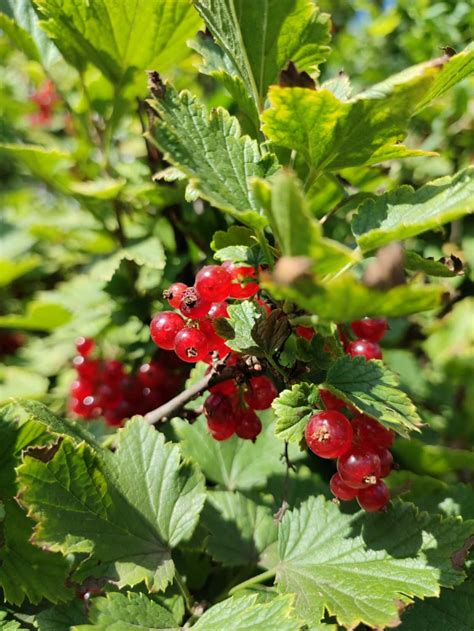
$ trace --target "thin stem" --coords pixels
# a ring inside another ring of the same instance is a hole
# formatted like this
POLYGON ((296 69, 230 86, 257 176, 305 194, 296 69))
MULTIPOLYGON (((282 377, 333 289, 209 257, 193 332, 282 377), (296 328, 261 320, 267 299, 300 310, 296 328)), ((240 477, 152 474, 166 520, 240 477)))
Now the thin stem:
POLYGON ((238 591, 245 589, 254 585, 262 583, 276 575, 276 568, 274 568, 264 572, 245 581, 237 585, 229 590, 229 595, 232 595, 238 591))
POLYGON ((184 599, 186 606, 186 608, 190 614, 193 614, 194 600, 183 578, 180 574, 176 568, 175 570, 175 580, 178 587, 184 599))
POLYGON ((268 243, 263 230, 259 229, 256 232, 256 236, 259 243, 262 249, 266 261, 271 271, 274 266, 274 260, 268 243))
POLYGON ((288 378, 286 374, 283 370, 275 361, 270 355, 265 355, 266 360, 270 365, 280 376, 285 384, 288 382, 288 378))

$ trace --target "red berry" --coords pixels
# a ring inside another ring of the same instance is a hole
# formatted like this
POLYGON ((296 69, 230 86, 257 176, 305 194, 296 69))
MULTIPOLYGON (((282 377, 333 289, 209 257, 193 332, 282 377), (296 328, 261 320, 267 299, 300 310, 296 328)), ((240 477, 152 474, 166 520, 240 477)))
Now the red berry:
POLYGON ((188 286, 180 282, 176 282, 163 292, 163 296, 173 308, 178 309, 180 305, 183 295, 188 286))
POLYGON ((204 413, 208 420, 211 420, 215 423, 219 424, 224 424, 228 423, 230 419, 234 417, 234 408, 232 400, 227 396, 220 393, 210 393, 203 405, 204 413))
POLYGON ((251 297, 259 291, 259 284, 251 281, 257 277, 254 268, 247 266, 238 266, 233 263, 227 261, 222 265, 229 273, 232 279, 230 294, 230 297, 237 299, 246 299, 251 297))
POLYGON ((379 480, 376 484, 360 490, 357 496, 357 500, 361 508, 368 512, 377 512, 384 508, 390 500, 390 494, 389 490, 383 481, 379 480))
POLYGON ((182 314, 186 317, 193 319, 200 319, 206 317, 211 306, 211 302, 209 300, 205 300, 195 288, 192 287, 185 290, 182 297, 179 308, 182 314))
POLYGON ((309 341, 314 337, 315 332, 313 328, 299 325, 301 326, 296 326, 295 332, 298 337, 301 337, 309 341))
POLYGON ((309 448, 317 455, 323 458, 336 458, 348 450, 351 446, 353 433, 351 424, 348 419, 341 413, 333 410, 318 412, 311 416, 305 428, 305 438, 309 448))
POLYGON ((363 319, 351 322, 351 327, 356 336, 373 342, 379 342, 383 337, 388 328, 388 324, 386 318, 363 318, 363 319))
POLYGON ((100 371, 101 366, 99 360, 94 360, 88 359, 80 355, 73 358, 73 366, 76 370, 79 376, 87 380, 94 380, 99 377, 100 371))
POLYGON ((390 473, 393 467, 394 460, 391 451, 388 449, 383 449, 378 451, 378 455, 380 459, 381 465, 381 470, 380 477, 383 478, 387 477, 390 473))
POLYGON ((374 451, 366 450, 359 448, 353 448, 339 456, 337 464, 338 472, 345 483, 354 488, 363 488, 368 485, 375 484, 381 473, 381 464, 379 456, 374 451))
POLYGON ((138 372, 137 377, 141 384, 145 387, 153 388, 160 384, 163 380, 164 382, 167 378, 167 374, 165 368, 155 362, 150 363, 146 363, 141 365, 138 372))
POLYGON ((125 373, 124 365, 118 360, 114 359, 112 360, 106 360, 103 364, 103 378, 105 382, 111 385, 116 385, 124 377, 125 373))
POLYGON ((156 314, 150 325, 150 332, 153 342, 159 347, 166 350, 172 350, 175 345, 175 339, 178 333, 182 330, 185 325, 183 318, 178 313, 167 311, 156 314))
POLYGON ((319 395, 321 400, 327 410, 341 410, 346 407, 348 407, 348 405, 329 391, 324 389, 319 389, 319 395))
POLYGON ((81 355, 85 357, 90 354, 94 347, 95 343, 93 339, 81 336, 76 339, 75 344, 77 352, 81 355))
POLYGON ((72 384, 70 390, 71 397, 81 400, 88 396, 92 395, 94 391, 94 383, 83 379, 76 379, 72 384))
POLYGON ((228 271, 223 267, 216 265, 209 265, 202 268, 196 275, 195 286, 197 290, 204 300, 212 302, 217 302, 222 301, 229 297, 231 289, 232 278, 228 271))
POLYGON ((363 414, 357 414, 352 420, 352 425, 354 433, 354 443, 362 447, 370 447, 376 449, 383 449, 391 446, 395 436, 393 431, 386 428, 373 418, 363 414))
POLYGON ((250 378, 248 389, 245 393, 244 398, 249 407, 255 410, 264 410, 270 408, 273 401, 278 395, 278 391, 273 382, 265 375, 250 378))
POLYGON ((234 380, 230 379, 219 383, 209 388, 210 393, 222 394, 227 396, 231 396, 235 394, 237 390, 237 386, 234 380))
POLYGON ((175 351, 179 358, 187 362, 196 362, 207 357, 210 351, 208 340, 204 333, 195 328, 189 327, 185 327, 176 335, 175 342, 175 351))
POLYGON ((225 302, 214 302, 211 306, 208 313, 209 318, 213 319, 221 317, 228 318, 228 304, 225 302))
POLYGON ((235 423, 220 424, 214 427, 209 419, 207 421, 208 425, 211 435, 215 440, 219 441, 223 441, 228 439, 232 437, 235 433, 235 423))
POLYGON ((373 342, 363 339, 351 341, 347 348, 347 352, 353 357, 358 356, 362 356, 366 358, 366 360, 382 359, 382 352, 380 347, 378 343, 373 342))
POLYGON ((332 477, 330 481, 330 489, 334 496, 339 499, 344 501, 348 501, 354 499, 358 493, 358 489, 352 488, 347 485, 343 480, 339 474, 340 473, 335 473, 332 477))
POLYGON ((254 411, 250 409, 242 409, 244 410, 239 410, 237 420, 237 426, 235 432, 240 438, 251 440, 255 440, 262 430, 262 425, 260 420, 254 411))
POLYGON ((271 314, 272 309, 268 303, 267 303, 262 299, 258 297, 256 299, 255 297, 255 302, 265 311, 264 316, 266 317, 271 314))
POLYGON ((119 389, 110 385, 104 383, 99 385, 96 391, 96 397, 99 404, 102 409, 114 409, 121 403, 122 399, 122 394, 119 389))

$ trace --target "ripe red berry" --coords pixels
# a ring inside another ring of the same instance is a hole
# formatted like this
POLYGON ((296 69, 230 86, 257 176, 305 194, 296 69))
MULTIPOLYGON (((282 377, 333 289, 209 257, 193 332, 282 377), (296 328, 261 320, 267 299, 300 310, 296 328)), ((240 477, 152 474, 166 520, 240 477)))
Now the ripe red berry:
POLYGON ((183 295, 185 291, 189 287, 185 284, 180 282, 176 282, 163 292, 163 296, 173 308, 178 309, 180 305, 183 295))
POLYGON ((233 421, 226 424, 213 425, 212 420, 211 422, 208 418, 207 422, 211 435, 215 440, 219 441, 223 441, 228 439, 232 437, 235 433, 235 429, 236 425, 233 421))
POLYGON ((246 299, 251 297, 259 291, 259 284, 251 281, 256 278, 256 274, 254 268, 249 266, 237 266, 236 264, 226 261, 223 265, 230 275, 232 279, 231 289, 229 294, 231 298, 240 299, 246 299))
POLYGON ((378 455, 380 459, 381 465, 381 470, 380 477, 383 478, 387 477, 390 473, 393 467, 394 460, 391 451, 388 449, 383 449, 378 451, 378 455))
POLYGON ((347 485, 342 479, 339 473, 335 473, 332 477, 330 481, 330 489, 334 496, 339 499, 345 501, 354 500, 358 493, 358 489, 352 488, 347 485))
POLYGON ((225 302, 213 302, 209 310, 208 315, 210 319, 213 319, 221 317, 228 318, 228 304, 225 302))
POLYGON ((81 400, 88 396, 93 395, 94 391, 94 386, 93 382, 87 380, 81 379, 76 379, 72 384, 70 389, 70 393, 72 397, 76 399, 81 400))
POLYGON ((110 360, 105 360, 103 363, 103 378, 105 382, 111 385, 116 385, 124 377, 125 373, 125 369, 123 364, 119 360, 114 359, 110 360))
POLYGON ((208 340, 206 336, 198 329, 190 327, 185 327, 175 336, 175 351, 179 358, 187 362, 196 362, 207 357, 210 351, 208 340))
POLYGON ((363 319, 351 322, 351 328, 357 337, 368 340, 372 342, 379 342, 383 337, 388 328, 388 324, 386 318, 363 318, 363 319))
POLYGON ((77 352, 81 355, 85 357, 89 355, 94 348, 95 344, 93 339, 81 336, 76 339, 75 344, 77 352))
POLYGON ((185 325, 183 318, 178 313, 167 311, 156 314, 150 325, 150 332, 152 339, 157 346, 166 350, 172 350, 175 345, 175 339, 178 333, 182 330, 185 325))
POLYGON ((296 327, 295 332, 298 337, 301 337, 309 341, 314 337, 315 332, 313 328, 309 327, 301 326, 301 325, 296 327))
POLYGON ((248 389, 245 393, 244 398, 249 407, 255 410, 266 410, 270 407, 273 401, 278 395, 278 391, 273 381, 266 376, 262 375, 250 379, 248 389))
POLYGON ((345 402, 337 397, 329 391, 324 389, 319 389, 319 396, 324 406, 328 410, 341 410, 346 407, 349 407, 345 402))
POLYGON ((181 312, 185 317, 193 319, 198 319, 206 317, 211 306, 211 301, 204 299, 196 288, 192 287, 185 290, 182 297, 179 308, 181 312))
POLYGON ((232 279, 230 274, 224 267, 216 265, 209 265, 202 268, 196 275, 195 286, 197 290, 204 300, 212 302, 219 302, 224 300, 230 296, 232 279))
POLYGON ((262 430, 262 425, 260 420, 254 411, 250 409, 238 410, 237 424, 235 432, 240 438, 251 440, 255 440, 262 430))
POLYGON ((363 339, 351 341, 347 348, 347 352, 353 357, 358 356, 362 356, 366 358, 366 360, 382 359, 382 352, 380 347, 378 343, 373 342, 363 339))
POLYGON ((363 488, 368 485, 375 484, 381 473, 381 464, 379 456, 373 451, 361 449, 356 447, 347 451, 338 458, 337 466, 340 476, 347 485, 356 488, 363 488))
POLYGON ((264 310, 264 316, 266 317, 271 314, 272 309, 270 305, 262 299, 258 297, 256 298, 255 299, 255 303, 259 305, 260 308, 264 310))
POLYGON ((383 481, 379 480, 376 484, 372 485, 360 490, 357 496, 357 500, 361 508, 368 512, 377 512, 384 508, 390 500, 390 494, 389 490, 383 481))
POLYGON ((167 375, 166 370, 163 366, 155 362, 147 363, 141 365, 138 371, 137 377, 139 381, 143 387, 154 388, 167 379, 167 375))
POLYGON ((88 359, 81 355, 79 355, 73 358, 73 366, 76 370, 79 376, 84 379, 89 380, 94 380, 98 378, 100 373, 100 362, 97 360, 88 359))
POLYGON ((347 418, 339 412, 332 410, 318 412, 311 416, 305 428, 305 438, 309 448, 317 455, 323 458, 336 458, 348 450, 351 446, 353 433, 351 424, 347 418))
POLYGON ((216 393, 222 394, 227 396, 231 396, 235 394, 237 390, 237 386, 234 380, 229 379, 229 380, 221 382, 209 388, 210 393, 216 393))
POLYGON ((232 400, 226 395, 219 393, 210 393, 203 405, 204 413, 208 420, 211 420, 215 423, 225 424, 229 422, 229 419, 233 419, 234 415, 234 408, 232 400))
POLYGON ((357 414, 352 420, 352 425, 354 433, 354 442, 361 447, 368 447, 376 449, 380 449, 389 448, 393 443, 395 436, 393 431, 386 428, 377 421, 366 415, 362 414, 357 414))

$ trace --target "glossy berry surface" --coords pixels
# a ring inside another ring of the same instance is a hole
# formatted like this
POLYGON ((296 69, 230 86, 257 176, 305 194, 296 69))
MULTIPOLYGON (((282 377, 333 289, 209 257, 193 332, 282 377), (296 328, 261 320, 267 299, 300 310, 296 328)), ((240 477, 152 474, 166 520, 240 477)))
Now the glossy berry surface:
POLYGON ((187 362, 196 362, 205 358, 209 352, 209 345, 207 337, 198 329, 190 327, 185 327, 175 336, 175 351, 179 358, 187 362))
POLYGON ((373 342, 363 339, 350 342, 347 348, 347 352, 353 357, 358 356, 362 356, 366 358, 366 360, 382 359, 382 352, 380 347, 378 343, 373 342))
POLYGON ((204 300, 211 302, 219 302, 224 300, 230 296, 232 279, 228 271, 223 267, 216 265, 209 265, 202 268, 197 274, 195 282, 195 287, 204 300))
POLYGON ((346 403, 337 397, 329 391, 324 389, 319 389, 319 395, 321 400, 327 410, 341 410, 346 407, 346 403))
POLYGON ((79 355, 73 358, 73 366, 76 370, 78 374, 81 378, 86 379, 92 380, 96 378, 100 371, 100 363, 96 360, 89 359, 81 355, 79 355))
POLYGON ((349 486, 356 488, 363 488, 368 485, 375 484, 381 473, 381 464, 379 456, 375 452, 358 448, 352 448, 338 458, 337 467, 339 473, 344 482, 349 486))
POLYGON ((212 393, 218 393, 223 394, 227 396, 231 396, 237 392, 237 386, 234 380, 231 379, 224 381, 213 386, 208 389, 212 393))
POLYGON ((183 318, 178 313, 167 311, 158 313, 153 319, 150 325, 150 333, 153 341, 158 347, 167 350, 172 350, 175 345, 175 339, 178 333, 182 330, 185 325, 183 318))
POLYGON ((193 287, 185 290, 182 296, 179 308, 182 314, 186 317, 192 319, 200 319, 206 317, 211 306, 211 301, 205 300, 197 290, 197 289, 193 287))
POLYGON ((208 428, 213 438, 218 441, 223 441, 228 439, 232 437, 235 433, 236 428, 236 424, 233 419, 229 422, 225 424, 214 424, 212 420, 207 419, 208 428))
POLYGON ((296 327, 295 332, 298 337, 301 337, 309 341, 314 337, 315 332, 313 328, 309 327, 301 326, 301 325, 296 327))
POLYGON ((176 282, 163 292, 163 296, 174 309, 179 309, 180 304, 184 293, 189 287, 185 284, 180 282, 176 282))
POLYGON ((363 318, 363 319, 351 322, 351 327, 355 335, 359 338, 365 339, 374 342, 379 342, 383 337, 388 328, 387 320, 383 318, 363 318))
POLYGON ((354 433, 354 442, 360 446, 369 447, 376 449, 384 449, 390 447, 393 443, 395 436, 393 431, 386 428, 377 421, 366 415, 362 414, 358 414, 352 418, 352 425, 354 433))
POLYGON ((228 306, 226 302, 213 302, 208 312, 209 318, 213 319, 221 317, 228 318, 228 306))
POLYGON ((380 459, 381 465, 381 469, 380 478, 384 478, 388 476, 392 470, 394 461, 393 456, 389 449, 378 450, 378 455, 380 459))
POLYGON ((329 410, 315 413, 309 420, 305 429, 305 437, 308 447, 317 455, 323 458, 335 458, 346 452, 351 447, 353 433, 351 424, 347 418, 339 412, 333 410, 329 410))
POLYGON ((244 396, 245 400, 249 407, 255 410, 264 410, 269 409, 274 399, 278 396, 278 391, 273 381, 266 376, 262 375, 250 379, 247 390, 244 396))
POLYGON ((356 498, 359 489, 351 488, 344 482, 339 473, 335 473, 331 478, 330 483, 330 489, 333 495, 337 498, 344 501, 349 501, 356 498))
POLYGON ((262 430, 262 425, 260 420, 254 411, 250 409, 244 409, 242 410, 238 410, 237 415, 237 424, 235 432, 240 438, 251 440, 255 440, 262 430))
POLYGON ((253 282, 256 278, 256 274, 253 267, 245 266, 239 266, 229 262, 225 262, 223 265, 230 275, 232 280, 231 289, 229 294, 231 298, 240 299, 246 299, 252 297, 259 291, 259 283, 253 282))
POLYGON ((234 409, 232 401, 227 395, 220 393, 211 393, 204 403, 203 410, 206 417, 215 423, 225 424, 229 422, 229 419, 233 419, 234 415, 234 409))
POLYGON ((357 496, 357 500, 361 508, 368 512, 376 512, 382 510, 387 505, 390 500, 390 494, 389 490, 383 481, 379 480, 376 484, 360 490, 357 496))
POLYGON ((76 349, 79 355, 81 355, 85 357, 89 355, 95 347, 95 343, 93 339, 81 336, 76 339, 75 343, 76 349))

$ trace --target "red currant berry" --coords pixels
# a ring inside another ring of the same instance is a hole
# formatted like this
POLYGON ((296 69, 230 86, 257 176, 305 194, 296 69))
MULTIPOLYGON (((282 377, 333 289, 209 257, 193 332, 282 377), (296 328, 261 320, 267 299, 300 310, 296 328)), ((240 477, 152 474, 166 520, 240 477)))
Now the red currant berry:
POLYGON ((88 396, 93 395, 94 391, 94 385, 92 382, 82 379, 76 379, 72 384, 70 390, 71 397, 81 400, 88 396))
POLYGON ((125 369, 123 364, 119 360, 114 359, 110 360, 106 360, 103 364, 103 377, 104 381, 110 385, 114 385, 118 383, 125 375, 125 369))
POLYGON ((221 394, 227 396, 231 396, 235 394, 237 390, 237 386, 234 380, 230 379, 229 380, 221 382, 209 388, 209 391, 212 393, 221 394))
POLYGON ((225 395, 218 393, 210 393, 203 405, 204 413, 208 420, 210 419, 215 423, 220 424, 218 423, 224 424, 228 423, 230 419, 234 417, 234 408, 232 400, 225 395))
POLYGON ((94 360, 88 359, 83 356, 79 355, 74 358, 72 363, 78 374, 81 378, 92 381, 98 378, 100 373, 101 365, 98 360, 94 360))
POLYGON ((363 414, 357 414, 352 420, 352 425, 354 433, 354 441, 357 445, 377 449, 389 448, 393 443, 395 436, 394 432, 386 428, 373 418, 363 414))
POLYGON ((373 342, 363 339, 350 342, 347 348, 347 352, 353 357, 358 356, 362 356, 366 358, 366 360, 382 359, 382 352, 380 347, 378 343, 373 342))
POLYGON ((185 290, 182 297, 179 308, 182 314, 186 317, 192 319, 200 319, 206 317, 211 306, 211 302, 203 298, 197 290, 196 288, 192 287, 185 290))
POLYGON ((189 327, 185 327, 176 335, 175 342, 175 351, 178 357, 184 361, 193 363, 202 360, 207 357, 210 351, 208 340, 204 333, 195 328, 189 327))
POLYGON ((345 501, 354 500, 358 493, 358 489, 351 488, 344 482, 339 473, 335 473, 332 477, 330 481, 330 489, 334 496, 339 499, 345 501))
POLYGON ((176 282, 163 292, 163 297, 167 300, 171 307, 178 309, 180 305, 184 293, 188 288, 188 286, 180 282, 176 282))
POLYGON ((357 337, 368 340, 372 342, 378 342, 383 338, 385 333, 388 328, 388 324, 386 318, 363 318, 363 319, 351 322, 351 328, 357 337))
POLYGON ((82 409, 81 410, 80 415, 87 419, 90 419, 99 416, 101 411, 99 404, 98 398, 95 396, 88 395, 90 396, 85 397, 81 402, 82 409))
POLYGON ((314 329, 310 327, 301 326, 297 326, 295 330, 296 335, 305 339, 309 341, 314 337, 314 333, 315 333, 314 329))
POLYGON ((232 279, 230 294, 230 297, 237 299, 246 299, 252 297, 259 291, 259 284, 251 281, 256 278, 256 274, 254 268, 247 266, 238 266, 233 263, 227 261, 222 265, 229 273, 232 279))
POLYGON ((139 369, 137 377, 142 386, 145 387, 153 388, 160 384, 167 379, 167 374, 165 368, 155 362, 150 363, 146 363, 141 365, 139 369))
POLYGON ((98 403, 102 409, 114 409, 121 403, 122 399, 122 394, 119 389, 110 385, 103 383, 97 388, 96 392, 96 396, 98 403))
POLYGON ((336 458, 348 450, 351 446, 353 433, 351 424, 348 419, 341 413, 333 410, 318 412, 311 416, 305 428, 305 438, 309 448, 317 455, 323 458, 336 458))
POLYGON ((213 319, 221 317, 228 318, 228 304, 225 302, 214 302, 211 306, 208 313, 209 318, 213 319))
POLYGON ((265 410, 271 407, 272 402, 278 395, 278 391, 273 382, 265 375, 250 378, 248 389, 245 393, 244 398, 249 407, 255 410, 265 410))
POLYGON ((165 311, 155 315, 150 325, 150 332, 153 342, 159 347, 166 350, 172 350, 175 345, 175 339, 178 333, 182 330, 185 325, 183 318, 178 314, 173 312, 165 311))
POLYGON ((377 512, 384 508, 390 500, 390 494, 389 490, 383 481, 379 480, 376 484, 360 490, 357 496, 357 500, 361 508, 368 512, 377 512))
POLYGON ((255 297, 255 302, 265 311, 264 316, 266 317, 270 314, 272 310, 269 304, 267 303, 262 299, 258 297, 256 299, 255 297))
POLYGON ((232 278, 228 271, 223 267, 216 265, 209 265, 204 267, 197 273, 195 281, 195 287, 203 299, 212 302, 219 302, 224 300, 229 297, 231 289, 232 278))
POLYGON ((241 439, 255 440, 262 430, 262 425, 260 420, 254 411, 250 409, 239 410, 239 413, 235 432, 241 439))
POLYGON ((357 448, 353 448, 339 456, 337 464, 338 472, 345 483, 354 488, 363 488, 368 485, 375 484, 381 473, 381 464, 379 456, 373 451, 357 448))
POLYGON ((232 422, 225 424, 219 424, 213 425, 213 422, 208 419, 207 421, 208 425, 211 435, 214 439, 218 441, 222 441, 226 440, 230 438, 235 434, 235 430, 236 424, 232 422))
POLYGON ((391 451, 388 449, 383 449, 378 451, 378 455, 380 459, 381 465, 381 472, 380 477, 383 478, 387 477, 390 473, 393 467, 394 460, 391 451))
POLYGON ((341 410, 346 407, 348 407, 348 405, 329 391, 324 389, 319 389, 319 395, 321 400, 327 410, 341 410))
POLYGON ((95 343, 93 339, 81 336, 76 339, 75 344, 77 352, 81 355, 85 357, 89 355, 94 348, 95 347, 95 343))

